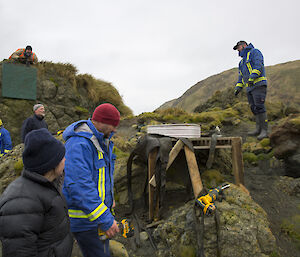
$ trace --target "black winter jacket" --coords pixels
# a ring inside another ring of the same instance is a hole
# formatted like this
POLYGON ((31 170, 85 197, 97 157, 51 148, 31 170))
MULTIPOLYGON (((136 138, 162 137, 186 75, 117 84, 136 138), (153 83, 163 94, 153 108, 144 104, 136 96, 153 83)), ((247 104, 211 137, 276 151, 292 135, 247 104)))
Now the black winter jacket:
POLYGON ((48 126, 44 119, 44 117, 40 117, 34 114, 34 115, 28 118, 23 122, 21 130, 22 142, 24 142, 25 138, 25 137, 30 131, 42 128, 44 128, 48 129, 48 126))
POLYGON ((22 176, 18 178, 8 186, 0 198, 0 238, 2 242, 2 247, 3 257, 70 257, 72 252, 73 239, 70 231, 69 220, 65 199, 52 183, 42 176, 36 173, 23 170, 22 176))

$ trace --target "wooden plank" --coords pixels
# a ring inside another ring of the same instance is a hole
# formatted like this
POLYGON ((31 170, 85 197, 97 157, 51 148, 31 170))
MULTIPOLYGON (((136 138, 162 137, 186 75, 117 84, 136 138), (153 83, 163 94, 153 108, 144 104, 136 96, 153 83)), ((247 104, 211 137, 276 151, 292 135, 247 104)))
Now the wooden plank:
POLYGON ((203 187, 199 171, 195 155, 187 146, 184 146, 185 153, 189 171, 193 189, 195 199, 198 197, 200 193, 203 189, 203 187))
POLYGON ((242 184, 243 186, 244 184, 244 169, 242 151, 242 141, 241 137, 235 137, 237 138, 232 138, 232 162, 233 172, 235 177, 235 181, 236 185, 242 184))
MULTIPOLYGON (((230 145, 220 145, 218 146, 217 144, 216 149, 230 149, 233 147, 230 145)), ((194 146, 193 148, 196 150, 209 149, 210 149, 210 146, 194 146)))
POLYGON ((172 149, 169 154, 169 158, 168 163, 166 169, 167 171, 168 169, 174 161, 181 150, 184 144, 181 140, 178 140, 172 149))
MULTIPOLYGON (((158 148, 154 148, 149 154, 148 159, 148 179, 150 180, 154 174, 155 172, 156 159, 158 151, 158 148)), ((154 205, 153 207, 154 201, 154 192, 155 188, 150 184, 148 183, 149 201, 149 220, 152 220, 153 218, 154 212, 153 214, 154 209, 154 205)))

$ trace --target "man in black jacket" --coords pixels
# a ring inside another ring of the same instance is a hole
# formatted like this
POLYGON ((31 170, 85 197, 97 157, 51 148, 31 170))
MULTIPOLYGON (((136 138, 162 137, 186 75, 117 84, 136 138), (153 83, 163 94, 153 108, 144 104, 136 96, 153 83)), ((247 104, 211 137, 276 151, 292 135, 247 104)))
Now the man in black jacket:
POLYGON ((72 252, 73 239, 70 229, 67 205, 64 198, 56 185, 55 180, 62 176, 65 162, 65 148, 63 144, 57 140, 44 128, 29 132, 25 138, 25 148, 23 154, 24 169, 21 176, 11 183, 0 197, 0 238, 3 247, 2 251, 3 257, 70 257, 72 252))
POLYGON ((44 128, 48 129, 48 126, 44 119, 45 115, 45 109, 43 105, 41 104, 35 104, 33 107, 34 115, 26 119, 23 123, 21 131, 22 141, 23 143, 25 139, 25 137, 30 131, 42 128, 44 128))

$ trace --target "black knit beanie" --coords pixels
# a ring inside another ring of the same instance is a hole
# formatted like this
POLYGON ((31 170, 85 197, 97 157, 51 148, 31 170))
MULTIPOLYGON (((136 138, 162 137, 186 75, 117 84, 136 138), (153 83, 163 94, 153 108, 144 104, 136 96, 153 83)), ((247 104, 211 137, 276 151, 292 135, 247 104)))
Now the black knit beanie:
POLYGON ((24 145, 25 143, 25 148, 23 154, 23 161, 25 169, 29 171, 38 173, 43 175, 49 171, 57 166, 64 157, 65 153, 65 148, 63 144, 52 136, 48 130, 44 128, 39 129, 31 131, 26 135, 24 145))

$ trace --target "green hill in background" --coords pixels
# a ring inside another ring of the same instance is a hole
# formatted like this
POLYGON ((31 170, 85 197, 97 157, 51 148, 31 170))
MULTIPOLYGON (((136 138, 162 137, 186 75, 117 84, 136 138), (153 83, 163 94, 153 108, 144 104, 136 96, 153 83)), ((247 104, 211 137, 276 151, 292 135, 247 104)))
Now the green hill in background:
MULTIPOLYGON (((300 60, 265 67, 268 80, 268 90, 267 101, 272 102, 281 102, 285 104, 293 104, 300 107, 300 60)), ((234 68, 212 76, 199 82, 186 91, 183 95, 176 99, 166 102, 157 109, 163 109, 175 107, 180 108, 188 112, 193 112, 198 106, 203 104, 214 95, 216 91, 222 91, 232 87, 232 97, 233 95, 234 86, 237 80, 238 73, 238 69, 234 68)))

